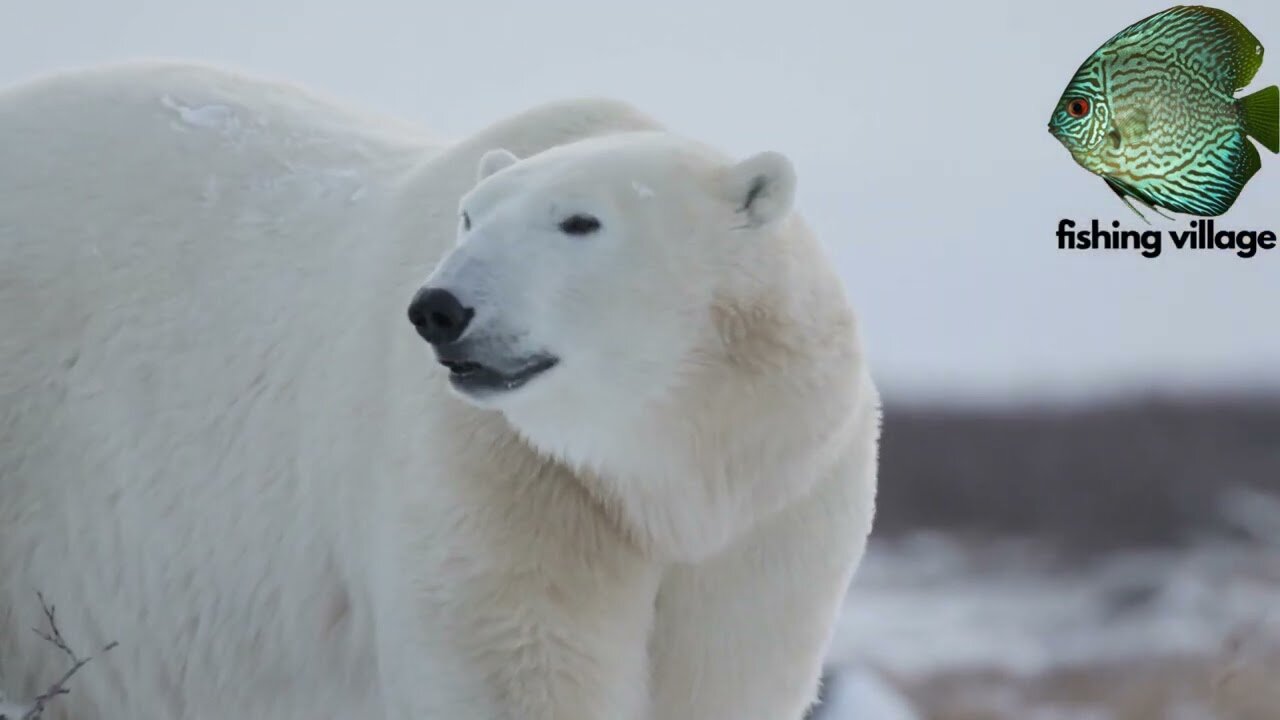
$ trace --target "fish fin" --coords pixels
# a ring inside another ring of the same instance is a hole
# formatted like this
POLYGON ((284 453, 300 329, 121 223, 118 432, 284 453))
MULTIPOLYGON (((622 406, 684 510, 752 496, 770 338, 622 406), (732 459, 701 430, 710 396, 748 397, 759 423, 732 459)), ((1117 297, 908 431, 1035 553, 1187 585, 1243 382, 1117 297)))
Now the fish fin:
POLYGON ((1104 179, 1112 189, 1125 203, 1134 212, 1149 225, 1150 221, 1131 203, 1130 198, 1136 199, 1147 208, 1166 220, 1174 221, 1172 217, 1161 211, 1152 198, 1148 197, 1136 189, 1118 180, 1103 175, 1104 179))
POLYGON ((1245 156, 1242 163, 1243 167, 1241 183, 1242 188, 1261 168, 1261 158, 1256 146, 1246 140, 1245 143, 1245 156))
POLYGON ((1148 17, 1123 30, 1104 45, 1100 52, 1117 43, 1144 42, 1147 38, 1169 41, 1174 48, 1204 54, 1201 59, 1208 61, 1206 68, 1214 68, 1209 77, 1217 88, 1232 93, 1245 87, 1250 83, 1262 65, 1264 49, 1256 37, 1236 18, 1228 12, 1216 8, 1201 6, 1177 6, 1148 17))
POLYGON ((1108 185, 1125 204, 1146 223, 1150 225, 1150 221, 1131 203, 1130 197, 1127 191, 1123 186, 1109 178, 1103 177, 1108 185))
POLYGON ((1229 48, 1221 59, 1225 64, 1224 69, 1234 84, 1233 91, 1246 87, 1252 80, 1262 65, 1264 49, 1259 40, 1234 16, 1223 10, 1207 7, 1194 7, 1192 9, 1204 15, 1212 27, 1205 32, 1204 42, 1209 42, 1229 39, 1229 48))
POLYGON ((1148 204, 1148 208, 1150 209, 1158 215, 1166 220, 1173 221, 1174 219, 1173 217, 1164 213, 1156 206, 1152 204, 1148 204))
POLYGON ((1235 204, 1247 183, 1261 168, 1261 158, 1257 147, 1245 137, 1241 137, 1242 149, 1235 169, 1229 176, 1230 184, 1213 195, 1205 195, 1202 199, 1207 202, 1207 207, 1195 209, 1192 214, 1203 216, 1222 216, 1235 204))
POLYGON ((1245 131, 1259 141, 1273 153, 1280 153, 1280 86, 1271 86, 1245 97, 1240 100, 1245 131))

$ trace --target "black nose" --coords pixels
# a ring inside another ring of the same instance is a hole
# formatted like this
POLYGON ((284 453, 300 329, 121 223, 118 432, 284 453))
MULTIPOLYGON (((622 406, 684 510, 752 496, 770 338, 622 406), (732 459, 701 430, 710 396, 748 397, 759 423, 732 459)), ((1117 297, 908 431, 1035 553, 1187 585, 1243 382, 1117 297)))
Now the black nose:
POLYGON ((433 345, 450 343, 456 340, 462 335, 474 314, 474 310, 463 306, 456 296, 447 290, 439 288, 422 288, 415 295, 408 308, 408 316, 410 321, 425 340, 433 345))

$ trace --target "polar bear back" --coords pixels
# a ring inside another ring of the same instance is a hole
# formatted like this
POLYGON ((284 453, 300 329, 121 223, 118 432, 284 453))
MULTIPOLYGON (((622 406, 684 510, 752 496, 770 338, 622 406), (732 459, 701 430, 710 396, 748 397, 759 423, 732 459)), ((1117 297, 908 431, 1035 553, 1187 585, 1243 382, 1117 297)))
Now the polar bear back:
MULTIPOLYGON (((9 261, 0 266, 0 303, 23 314, 7 337, 6 361, 53 350, 50 341, 93 334, 94 317, 106 316, 132 333, 145 333, 152 323, 190 323, 193 337, 245 339, 243 331, 273 315, 283 323, 290 311, 279 304, 295 290, 289 283, 316 283, 318 273, 355 273, 351 265, 378 245, 361 241, 385 229, 368 226, 400 175, 435 151, 431 140, 404 127, 353 113, 292 88, 194 66, 138 64, 54 76, 1 94, 0 98, 0 225, 0 250, 9 261), (12 336, 26 329, 40 333, 41 343, 12 336), (206 308, 204 319, 191 311, 206 308)), ((13 381, 18 373, 0 373, 0 390, 13 381)))
MULTIPOLYGON (((120 639, 115 658, 77 679, 73 707, 90 717, 128 707, 140 718, 162 706, 175 718, 256 677, 271 683, 268 668, 291 666, 339 683, 315 697, 314 713, 370 707, 372 657, 362 633, 361 604, 343 591, 344 568, 333 487, 318 486, 359 462, 335 426, 304 421, 322 411, 355 413, 359 398, 337 379, 378 377, 356 348, 390 338, 394 320, 371 324, 366 316, 399 308, 394 286, 377 308, 372 283, 402 273, 406 289, 420 267, 379 267, 387 258, 374 225, 398 176, 435 152, 432 139, 402 126, 350 112, 294 89, 191 66, 147 64, 58 75, 0 95, 0 350, 0 682, 13 696, 58 677, 63 659, 28 629, 39 620, 37 590, 57 604, 63 632, 80 652, 120 639), (296 637, 317 636, 340 621, 352 653, 320 654, 296 637), (238 623, 264 628, 257 637, 233 631, 238 623), (243 659, 257 656, 264 666, 244 666, 243 659)), ((271 694, 245 688, 243 694, 269 715, 271 694)))

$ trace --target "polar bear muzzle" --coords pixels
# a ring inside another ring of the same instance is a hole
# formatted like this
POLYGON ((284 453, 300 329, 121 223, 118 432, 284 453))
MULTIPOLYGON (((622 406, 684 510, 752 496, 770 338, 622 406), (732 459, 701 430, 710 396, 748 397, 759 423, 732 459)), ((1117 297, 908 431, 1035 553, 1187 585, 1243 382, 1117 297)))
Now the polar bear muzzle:
POLYGON ((464 345, 436 349, 437 360, 449 370, 449 379, 454 388, 466 395, 479 396, 515 390, 557 365, 559 361, 555 356, 541 354, 522 359, 513 369, 504 369, 467 359, 474 356, 464 345))
POLYGON ((434 287, 424 287, 416 293, 408 308, 408 317, 420 336, 432 346, 438 362, 449 370, 449 379, 454 388, 466 395, 479 396, 514 390, 558 364, 559 358, 543 353, 514 359, 483 337, 462 339, 475 314, 474 308, 466 307, 450 290, 434 287))
POLYGON ((408 317, 421 337, 433 346, 452 343, 458 340, 465 331, 474 315, 474 309, 467 307, 450 291, 440 288, 424 287, 416 293, 408 308, 408 317))

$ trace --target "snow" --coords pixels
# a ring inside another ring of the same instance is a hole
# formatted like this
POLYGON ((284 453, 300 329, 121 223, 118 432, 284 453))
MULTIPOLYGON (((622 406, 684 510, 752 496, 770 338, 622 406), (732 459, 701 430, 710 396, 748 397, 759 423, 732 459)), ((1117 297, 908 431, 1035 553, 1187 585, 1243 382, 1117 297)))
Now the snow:
POLYGON ((8 702, 4 701, 2 696, 0 696, 0 720, 22 720, 32 710, 32 706, 28 705, 20 705, 16 703, 8 702))
POLYGON ((164 95, 161 99, 161 104, 165 107, 176 112, 183 123, 194 128, 212 129, 228 132, 238 129, 240 125, 239 118, 234 110, 228 106, 219 104, 212 104, 195 107, 185 105, 176 100, 172 96, 164 95))
MULTIPOLYGON (((1052 562, 1047 547, 1032 540, 967 541, 925 531, 890 541, 875 539, 849 593, 828 657, 827 701, 813 720, 915 719, 901 688, 941 677, 1006 676, 1013 684, 975 682, 965 697, 994 717, 1028 720, 1115 720, 1111 710, 1077 705, 1031 705, 1015 684, 1068 668, 1128 666, 1172 658, 1218 658, 1228 664, 1244 664, 1280 653, 1280 502, 1269 496, 1240 492, 1224 503, 1225 512, 1241 531, 1239 540, 1203 539, 1188 547, 1124 551, 1073 563, 1052 562)), ((1173 720, 1211 720, 1212 710, 1190 700, 1171 709, 1173 720)))
POLYGON ((854 583, 830 654, 836 662, 870 665, 909 677, 986 667, 1016 676, 1032 676, 1065 666, 1155 656, 1199 655, 1218 652, 1237 634, 1251 627, 1280 638, 1280 618, 1268 610, 1280 606, 1280 556, 1273 547, 1205 542, 1191 549, 1125 553, 1079 568, 1052 573, 1037 566, 1042 553, 1033 546, 1011 542, 995 547, 968 547, 940 536, 920 535, 899 543, 879 543, 869 554, 854 583))
MULTIPOLYGON (((281 172, 252 178, 249 182, 251 192, 266 197, 277 193, 301 188, 311 198, 340 197, 348 204, 359 202, 366 194, 365 183, 359 171, 351 168, 322 166, 310 167, 285 160, 281 172)), ((179 121, 174 127, 183 131, 198 130, 213 131, 219 134, 230 147, 241 150, 270 124, 264 118, 244 120, 235 109, 225 104, 188 105, 167 94, 160 98, 161 105, 176 114, 179 121)), ((202 204, 206 207, 217 206, 223 195, 223 182, 218 176, 211 175, 206 178, 202 192, 202 204)), ((327 145, 333 143, 335 139, 322 135, 286 138, 286 142, 295 145, 327 145)))
POLYGON ((819 717, 832 720, 858 720, 863 719, 886 720, 922 720, 907 698, 880 676, 863 668, 851 667, 831 675, 827 681, 819 717))

